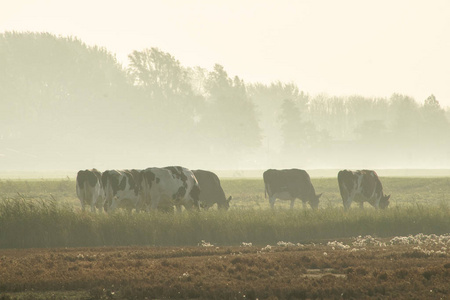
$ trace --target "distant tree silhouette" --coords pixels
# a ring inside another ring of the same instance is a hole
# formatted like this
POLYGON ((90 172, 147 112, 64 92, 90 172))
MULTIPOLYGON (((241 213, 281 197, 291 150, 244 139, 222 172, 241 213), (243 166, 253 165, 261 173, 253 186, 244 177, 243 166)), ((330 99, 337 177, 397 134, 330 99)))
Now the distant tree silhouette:
POLYGON ((260 144, 261 137, 260 130, 256 117, 254 104, 250 100, 247 95, 246 87, 243 81, 237 77, 231 79, 221 65, 216 64, 213 71, 210 72, 205 83, 205 90, 207 94, 206 103, 206 108, 202 117, 202 132, 213 148, 213 152, 234 154, 244 150, 256 149, 260 144))

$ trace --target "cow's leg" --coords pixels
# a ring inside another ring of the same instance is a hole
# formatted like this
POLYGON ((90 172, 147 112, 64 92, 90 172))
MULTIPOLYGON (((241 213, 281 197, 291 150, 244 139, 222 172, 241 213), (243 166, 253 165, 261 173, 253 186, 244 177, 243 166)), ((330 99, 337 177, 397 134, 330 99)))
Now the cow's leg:
POLYGON ((139 199, 135 199, 134 203, 134 207, 137 214, 138 213, 140 212, 140 201, 139 199))
POLYGON ((360 209, 364 209, 364 201, 361 201, 359 205, 360 205, 360 209))
POLYGON ((98 196, 96 200, 96 208, 100 211, 98 212, 103 213, 103 200, 101 196, 98 196))
POLYGON ((177 213, 181 213, 182 212, 182 208, 181 204, 177 204, 175 205, 176 207, 177 213))
POLYGON ((306 201, 302 201, 302 206, 304 210, 307 209, 306 201))
POLYGON ((344 201, 344 209, 347 210, 349 209, 352 203, 354 197, 354 193, 351 193, 344 201))
POLYGON ((155 196, 150 196, 150 200, 151 204, 150 206, 150 210, 157 210, 158 206, 159 203, 161 199, 160 200, 160 196, 154 197, 155 196))
POLYGON ((290 205, 290 209, 293 209, 295 201, 295 197, 293 200, 292 198, 290 205))
POLYGON ((270 206, 273 210, 274 206, 276 199, 274 196, 269 196, 269 200, 270 206))

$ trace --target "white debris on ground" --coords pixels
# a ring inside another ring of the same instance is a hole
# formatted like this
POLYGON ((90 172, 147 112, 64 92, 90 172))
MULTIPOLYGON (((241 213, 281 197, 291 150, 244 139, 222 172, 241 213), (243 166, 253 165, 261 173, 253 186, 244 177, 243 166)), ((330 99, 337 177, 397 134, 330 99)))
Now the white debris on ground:
MULTIPOLYGON (((333 250, 344 250, 352 252, 366 251, 369 246, 386 248, 396 245, 415 245, 412 249, 413 251, 417 251, 427 255, 433 255, 446 256, 450 254, 448 251, 450 248, 450 233, 441 235, 432 234, 428 235, 420 233, 416 235, 402 236, 398 236, 391 239, 387 242, 384 242, 369 235, 355 237, 350 245, 337 241, 330 241, 325 244, 333 250)), ((313 243, 305 244, 280 241, 275 246, 282 247, 297 247, 301 248, 308 247, 314 247, 317 245, 313 243)), ((267 245, 261 249, 258 253, 265 252, 270 252, 274 251, 273 246, 267 245)), ((240 247, 251 247, 254 245, 250 242, 242 242, 240 247)), ((202 241, 202 246, 208 247, 209 243, 202 241)), ((325 251, 322 255, 326 256, 329 254, 325 251)))
POLYGON ((331 241, 333 242, 329 242, 328 241, 327 246, 331 246, 332 248, 332 250, 339 249, 348 249, 351 247, 348 245, 346 245, 341 242, 335 241, 331 241))
POLYGON ((277 244, 277 246, 285 247, 294 246, 295 246, 295 244, 290 242, 279 241, 277 244))
POLYGON ((198 244, 199 246, 204 247, 214 247, 214 245, 210 243, 205 241, 206 240, 201 240, 201 243, 198 244))
POLYGON ((342 249, 343 250, 349 250, 350 252, 365 251, 367 246, 383 247, 384 248, 396 245, 416 245, 412 250, 428 255, 435 255, 446 256, 450 247, 450 234, 439 235, 433 234, 428 235, 420 233, 422 234, 403 236, 398 236, 393 238, 387 243, 381 241, 369 235, 356 237, 352 243, 353 248, 341 242, 335 241, 331 241, 326 244, 334 250, 342 249))
POLYGON ((241 245, 241 247, 252 247, 253 245, 251 242, 247 243, 246 242, 242 242, 241 245))
POLYGON ((272 247, 273 246, 267 245, 261 249, 261 252, 266 251, 268 252, 271 251, 272 247))
POLYGON ((397 244, 416 245, 438 245, 443 247, 447 247, 450 246, 450 234, 438 235, 434 234, 426 235, 422 233, 421 233, 414 236, 413 235, 409 235, 405 237, 395 237, 390 240, 390 243, 393 245, 397 244))
POLYGON ((386 243, 380 241, 376 239, 370 235, 367 235, 363 237, 361 236, 357 236, 359 237, 353 238, 355 239, 352 243, 353 246, 361 247, 368 246, 373 246, 386 247, 386 243))

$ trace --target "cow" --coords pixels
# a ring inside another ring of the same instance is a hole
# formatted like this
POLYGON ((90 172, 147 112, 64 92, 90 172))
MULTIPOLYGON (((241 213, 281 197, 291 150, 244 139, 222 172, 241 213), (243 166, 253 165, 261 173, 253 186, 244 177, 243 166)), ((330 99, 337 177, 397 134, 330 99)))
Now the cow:
POLYGON ((89 170, 81 170, 77 173, 76 184, 76 190, 77 196, 81 203, 82 211, 85 211, 85 205, 90 205, 91 209, 91 212, 95 212, 97 207, 101 213, 103 209, 104 199, 104 191, 101 179, 101 172, 94 168, 89 170))
POLYGON ((207 210, 217 202, 218 209, 228 210, 230 201, 232 198, 231 196, 226 198, 225 194, 221 186, 220 180, 216 174, 210 171, 202 170, 194 170, 192 171, 198 182, 201 191, 199 199, 202 204, 202 208, 207 210))
POLYGON ((291 200, 290 208, 293 208, 295 199, 299 199, 302 200, 303 208, 306 208, 307 201, 313 209, 317 209, 319 204, 319 199, 322 194, 316 195, 315 190, 311 182, 310 177, 306 171, 298 169, 285 169, 281 170, 269 169, 263 173, 263 177, 265 186, 265 197, 269 196, 269 202, 272 209, 274 206, 276 199, 285 200, 291 200))
POLYGON ((390 195, 383 195, 383 188, 380 180, 376 172, 372 170, 356 170, 358 171, 341 170, 338 174, 338 182, 341 196, 343 201, 343 205, 345 210, 349 209, 353 201, 359 202, 361 208, 363 208, 363 203, 366 201, 376 208, 385 209, 389 204, 390 195))
POLYGON ((134 207, 138 213, 141 208, 140 196, 139 193, 140 189, 141 175, 140 170, 132 170, 110 170, 104 171, 101 178, 105 192, 105 202, 104 207, 106 212, 112 212, 118 208, 125 207, 130 213, 134 207))
POLYGON ((199 199, 200 189, 197 180, 194 175, 189 169, 178 166, 169 166, 171 167, 159 168, 148 168, 142 171, 141 172, 142 179, 141 184, 141 191, 142 203, 146 206, 147 210, 157 210, 160 203, 171 203, 176 206, 178 212, 181 212, 181 205, 188 209, 192 207, 199 209, 200 203, 199 199))

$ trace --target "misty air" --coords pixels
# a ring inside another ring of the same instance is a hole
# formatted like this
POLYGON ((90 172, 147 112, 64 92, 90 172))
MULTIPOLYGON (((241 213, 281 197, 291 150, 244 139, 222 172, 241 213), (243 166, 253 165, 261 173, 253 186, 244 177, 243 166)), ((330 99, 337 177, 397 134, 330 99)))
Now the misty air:
POLYGON ((94 1, 21 0, 5 4, 0 12, 0 299, 344 299, 393 298, 447 299, 450 293, 450 90, 448 71, 450 67, 450 4, 445 1, 293 1, 133 1, 122 2, 94 1))

